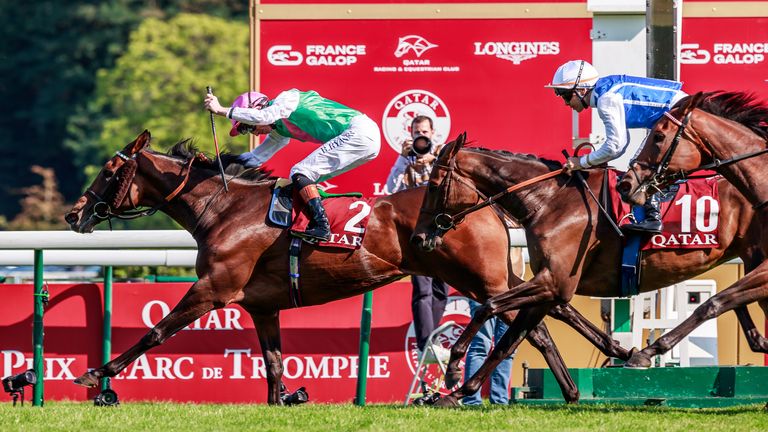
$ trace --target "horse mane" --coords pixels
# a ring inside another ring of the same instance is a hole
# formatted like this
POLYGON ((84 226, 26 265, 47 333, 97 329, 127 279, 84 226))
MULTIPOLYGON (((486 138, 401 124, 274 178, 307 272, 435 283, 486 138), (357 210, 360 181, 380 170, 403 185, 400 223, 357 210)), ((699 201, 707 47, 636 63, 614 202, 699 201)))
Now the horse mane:
POLYGON ((533 154, 516 153, 505 150, 496 150, 479 147, 465 147, 465 149, 494 156, 500 156, 507 159, 529 161, 534 160, 540 162, 548 167, 552 171, 561 169, 563 165, 561 162, 549 159, 539 157, 533 154))
POLYGON ((696 107, 704 111, 739 123, 747 127, 764 139, 768 141, 768 102, 759 99, 754 93, 740 92, 730 92, 720 90, 716 91, 704 93, 702 98, 696 107))
MULTIPOLYGON (((171 147, 167 154, 169 156, 183 159, 187 161, 191 158, 196 158, 191 166, 212 171, 214 175, 219 173, 218 160, 205 157, 197 157, 201 154, 191 137, 181 140, 171 147)), ((259 168, 247 168, 237 161, 237 156, 227 152, 222 152, 220 156, 225 173, 243 179, 257 182, 262 181, 270 181, 278 178, 271 175, 272 171, 259 168)))

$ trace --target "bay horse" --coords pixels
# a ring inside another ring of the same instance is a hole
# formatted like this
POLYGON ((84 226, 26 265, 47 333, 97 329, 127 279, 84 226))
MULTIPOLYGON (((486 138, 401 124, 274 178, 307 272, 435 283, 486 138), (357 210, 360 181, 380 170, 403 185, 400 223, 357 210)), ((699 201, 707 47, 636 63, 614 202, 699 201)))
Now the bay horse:
MULTIPOLYGON (((477 391, 498 362, 511 353, 552 307, 569 302, 574 294, 598 297, 620 297, 620 272, 622 241, 581 184, 565 173, 561 163, 524 155, 478 148, 463 148, 464 139, 447 144, 434 166, 412 241, 425 251, 451 247, 461 240, 452 229, 474 222, 462 219, 488 197, 507 211, 525 230, 534 277, 485 302, 452 348, 449 375, 454 383, 458 378, 458 365, 473 335, 488 317, 515 309, 520 310, 509 329, 477 373, 456 390, 437 402, 443 406, 454 406, 463 397, 477 391)), ((645 251, 642 257, 640 292, 647 292, 689 279, 737 256, 742 258, 749 269, 762 260, 760 249, 752 239, 759 237, 761 226, 747 200, 733 187, 721 179, 719 184, 721 208, 729 210, 719 221, 719 247, 705 250, 697 249, 657 250, 645 251)), ((582 171, 591 189, 600 189, 605 173, 601 168, 582 171)), ((752 347, 768 353, 768 341, 756 333, 746 333, 752 347)))
MULTIPOLYGON (((258 169, 229 179, 229 191, 224 193, 216 163, 196 153, 189 143, 179 142, 167 156, 149 148, 150 133, 145 131, 108 161, 65 218, 71 229, 80 233, 91 233, 97 224, 112 217, 131 218, 163 211, 191 233, 198 246, 196 273, 199 278, 170 313, 133 346, 111 361, 77 378, 75 382, 88 387, 96 386, 100 378, 115 376, 137 358, 211 310, 235 303, 244 308, 253 318, 266 365, 269 404, 281 404, 280 387, 283 370, 280 336, 279 311, 290 308, 288 250, 291 238, 287 231, 265 224, 272 189, 277 179, 258 169)), ((498 257, 509 257, 508 231, 500 216, 490 209, 472 214, 470 223, 456 231, 455 237, 461 240, 429 257, 418 252, 409 242, 426 188, 418 188, 379 198, 373 208, 361 248, 353 251, 305 245, 301 254, 301 297, 304 305, 315 305, 361 294, 414 273, 438 277, 456 288, 464 295, 482 302, 507 290, 509 285, 523 282, 510 271, 510 263, 484 259, 483 254, 498 257), (479 249, 468 245, 484 245, 479 249)), ((559 382, 567 401, 578 400, 578 392, 544 325, 529 333, 529 341, 543 353, 559 382)), ((554 311, 553 316, 566 321, 610 356, 628 358, 628 352, 571 308, 565 307, 554 311)), ((227 163, 228 172, 243 170, 241 165, 227 163)), ((505 317, 511 322, 512 312, 505 317)))
MULTIPOLYGON (((741 192, 756 209, 761 224, 768 227, 768 183, 764 179, 768 157, 768 104, 747 92, 719 92, 698 93, 683 100, 656 123, 646 139, 640 152, 617 188, 623 199, 631 203, 642 204, 652 192, 699 169, 713 169, 723 176, 741 192)), ((646 367, 650 365, 652 356, 665 353, 703 322, 734 308, 745 331, 758 334, 746 311, 746 305, 756 301, 768 314, 768 263, 763 263, 735 283, 700 305, 688 319, 646 348, 636 353, 626 364, 630 367, 646 367)), ((762 258, 768 254, 768 232, 764 231, 760 239, 762 258)))

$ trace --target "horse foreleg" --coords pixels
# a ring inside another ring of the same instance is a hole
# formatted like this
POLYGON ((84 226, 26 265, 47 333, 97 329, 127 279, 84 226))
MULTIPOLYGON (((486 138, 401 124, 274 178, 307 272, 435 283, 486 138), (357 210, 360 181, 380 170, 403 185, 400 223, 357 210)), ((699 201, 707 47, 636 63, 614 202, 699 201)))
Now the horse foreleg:
POLYGON ((527 339, 544 357, 550 369, 554 375, 561 389, 564 398, 567 403, 577 403, 580 396, 578 389, 571 377, 563 360, 544 322, 543 321, 528 334, 527 339))
POLYGON ((121 355, 100 367, 84 374, 75 380, 76 384, 88 387, 96 387, 99 383, 99 379, 103 377, 114 377, 140 356, 152 348, 161 344, 170 337, 214 308, 214 302, 211 296, 211 289, 208 283, 201 280, 194 284, 172 311, 166 316, 135 344, 121 355))
POLYGON ((569 303, 557 305, 549 311, 549 315, 567 324, 588 340, 604 354, 608 357, 614 357, 625 361, 630 358, 630 351, 622 347, 619 342, 611 338, 608 334, 601 330, 583 316, 574 308, 569 303))
POLYGON ((675 328, 647 347, 633 354, 631 358, 626 362, 625 367, 645 368, 651 366, 651 360, 653 356, 666 353, 692 331, 705 321, 717 317, 725 312, 750 303, 768 298, 768 260, 757 268, 729 287, 710 298, 695 309, 692 315, 675 328))
POLYGON ((446 388, 450 389, 459 383, 463 375, 460 366, 460 362, 466 354, 473 337, 477 334, 484 324, 491 316, 488 312, 488 308, 481 304, 476 310, 471 320, 457 340, 451 348, 450 359, 446 370, 445 381, 446 388))
POLYGON ((280 394, 283 372, 279 316, 279 312, 267 315, 261 315, 251 314, 253 320, 255 325, 265 363, 266 373, 268 388, 268 395, 267 400, 269 405, 282 405, 282 400, 280 394))
POLYGON ((538 325, 546 314, 551 305, 543 305, 520 310, 517 316, 501 339, 496 345, 486 360, 472 377, 466 381, 461 387, 445 397, 438 400, 436 406, 457 406, 461 398, 474 393, 479 390, 483 383, 494 369, 496 365, 513 352, 526 337, 531 330, 538 325))

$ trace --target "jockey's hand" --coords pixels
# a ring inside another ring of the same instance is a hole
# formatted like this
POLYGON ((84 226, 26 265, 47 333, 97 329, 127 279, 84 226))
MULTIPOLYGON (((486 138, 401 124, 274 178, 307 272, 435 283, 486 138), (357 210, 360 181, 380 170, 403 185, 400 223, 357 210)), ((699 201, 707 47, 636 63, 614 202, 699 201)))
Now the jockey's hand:
POLYGON ((217 97, 211 94, 207 94, 204 100, 204 105, 205 109, 215 114, 226 116, 228 109, 221 106, 219 102, 217 97))
POLYGON ((566 162, 564 166, 569 173, 573 171, 579 170, 583 169, 583 168, 580 163, 580 157, 574 157, 569 157, 566 162))

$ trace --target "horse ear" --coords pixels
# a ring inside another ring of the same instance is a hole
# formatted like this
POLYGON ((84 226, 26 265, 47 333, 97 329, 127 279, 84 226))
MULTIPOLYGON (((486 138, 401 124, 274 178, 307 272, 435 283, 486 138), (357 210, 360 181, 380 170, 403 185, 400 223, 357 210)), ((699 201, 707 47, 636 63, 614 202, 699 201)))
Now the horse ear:
POLYGON ((151 139, 151 135, 149 131, 145 129, 142 133, 138 135, 136 139, 131 143, 126 146, 125 151, 128 155, 132 155, 137 153, 145 149, 149 144, 151 139))
POLYGON ((453 144, 450 150, 449 157, 452 158, 456 156, 456 155, 466 143, 466 132, 462 132, 457 138, 452 144, 453 144))
POLYGON ((701 103, 704 98, 705 93, 700 91, 688 98, 687 104, 684 106, 683 111, 684 115, 688 113, 697 107, 701 103))

